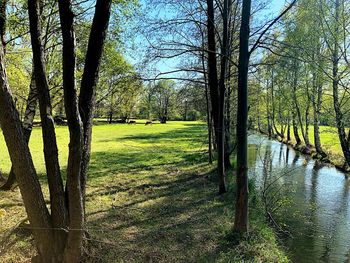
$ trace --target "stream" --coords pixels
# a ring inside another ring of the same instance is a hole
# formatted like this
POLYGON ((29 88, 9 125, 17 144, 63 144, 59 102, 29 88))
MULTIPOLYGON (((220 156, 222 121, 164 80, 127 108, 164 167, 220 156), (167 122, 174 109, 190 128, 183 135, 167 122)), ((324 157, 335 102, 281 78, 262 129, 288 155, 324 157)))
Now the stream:
POLYGON ((260 135, 249 135, 249 174, 261 194, 263 189, 269 186, 269 202, 273 203, 272 207, 279 207, 273 214, 275 221, 290 233, 284 240, 284 244, 292 261, 297 263, 310 262, 350 262, 350 179, 346 179, 345 174, 333 167, 321 163, 296 151, 291 147, 260 135))

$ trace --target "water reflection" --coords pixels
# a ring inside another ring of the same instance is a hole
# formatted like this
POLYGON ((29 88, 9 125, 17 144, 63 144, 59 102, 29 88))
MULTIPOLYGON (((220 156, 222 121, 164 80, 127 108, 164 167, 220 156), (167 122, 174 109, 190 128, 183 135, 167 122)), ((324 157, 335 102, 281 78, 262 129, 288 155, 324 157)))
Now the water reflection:
POLYGON ((255 178, 258 188, 262 189, 269 182, 276 180, 275 187, 283 196, 288 198, 289 202, 275 216, 280 223, 286 225, 292 236, 286 240, 286 245, 290 251, 293 262, 350 262, 350 211, 349 207, 350 199, 350 181, 345 179, 345 175, 334 168, 325 165, 299 154, 289 147, 276 141, 272 141, 257 135, 251 135, 249 139, 250 147, 249 151, 250 159, 250 176, 255 178))

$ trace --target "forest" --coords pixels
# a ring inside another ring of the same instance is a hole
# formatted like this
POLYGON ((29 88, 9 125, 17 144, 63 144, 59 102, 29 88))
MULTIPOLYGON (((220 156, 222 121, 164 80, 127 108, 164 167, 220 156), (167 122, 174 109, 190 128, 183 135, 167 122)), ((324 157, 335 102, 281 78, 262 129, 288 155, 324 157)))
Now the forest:
POLYGON ((350 262, 350 95, 348 86, 350 82, 350 0, 33 0, 0 0, 0 262, 68 263, 97 262, 350 262))

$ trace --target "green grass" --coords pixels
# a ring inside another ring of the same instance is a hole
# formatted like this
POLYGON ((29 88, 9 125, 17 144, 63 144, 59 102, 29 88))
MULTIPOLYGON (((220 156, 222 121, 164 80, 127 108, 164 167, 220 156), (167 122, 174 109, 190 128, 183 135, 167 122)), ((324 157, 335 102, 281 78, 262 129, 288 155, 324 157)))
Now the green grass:
MULTIPOLYGON (((142 124, 131 125, 121 124, 95 126, 93 132, 92 153, 87 192, 87 217, 86 228, 90 234, 86 243, 86 262, 243 262, 284 262, 288 260, 278 247, 273 231, 267 226, 260 210, 257 199, 254 193, 251 202, 251 228, 250 237, 237 245, 231 235, 234 216, 234 181, 233 172, 229 171, 230 192, 223 196, 217 196, 217 184, 215 180, 214 166, 207 164, 206 126, 199 122, 170 122, 165 125, 157 124, 149 126, 142 124)), ((33 255, 34 251, 29 233, 20 227, 5 243, 0 243, 0 262, 22 262, 27 260, 33 255)), ((0 192, 0 234, 9 230, 25 217, 20 194, 18 188, 10 192, 0 192)), ((42 150, 41 130, 35 127, 30 145, 33 156, 47 198, 47 191, 42 150)), ((57 127, 61 168, 64 172, 67 159, 68 132, 66 127, 57 127)), ((2 137, 0 137, 0 166, 3 171, 8 171, 11 166, 2 137)))
MULTIPOLYGON (((337 131, 338 130, 334 127, 324 126, 320 126, 320 134, 321 142, 323 149, 328 155, 331 161, 335 164, 342 166, 344 163, 345 159, 344 159, 337 131)), ((311 143, 313 144, 314 142, 314 127, 310 125, 309 130, 309 138, 311 143)), ((302 135, 300 128, 299 129, 299 135, 302 140, 303 140, 302 135)), ((291 136, 294 141, 294 136, 292 129, 291 131, 291 136)))

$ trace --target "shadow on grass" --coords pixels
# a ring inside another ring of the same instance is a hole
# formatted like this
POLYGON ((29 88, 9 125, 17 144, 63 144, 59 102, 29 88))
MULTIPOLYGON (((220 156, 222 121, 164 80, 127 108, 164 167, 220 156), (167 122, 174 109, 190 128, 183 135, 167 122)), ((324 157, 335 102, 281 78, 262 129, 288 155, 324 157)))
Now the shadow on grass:
POLYGON ((191 141, 194 143, 206 143, 206 129, 205 125, 201 124, 183 124, 184 128, 176 128, 172 130, 164 132, 152 133, 145 133, 133 135, 128 135, 121 138, 117 138, 105 139, 99 141, 102 142, 110 142, 115 140, 120 141, 131 140, 135 140, 139 143, 159 143, 169 140, 176 141, 177 143, 181 143, 181 141, 191 141))
POLYGON ((99 209, 88 214, 88 227, 92 236, 90 243, 90 253, 89 262, 111 262, 119 260, 127 262, 197 262, 198 257, 207 260, 214 259, 220 251, 224 251, 221 241, 226 236, 227 226, 231 225, 227 220, 233 215, 230 200, 233 200, 231 196, 218 197, 216 184, 208 180, 208 174, 188 174, 163 183, 149 184, 141 184, 126 188, 110 189, 110 191, 92 193, 89 200, 102 198, 107 195, 114 195, 114 203, 105 209, 99 209), (127 202, 118 202, 118 195, 128 194, 127 202))
POLYGON ((199 257, 204 261, 209 261, 217 257, 219 252, 225 250, 221 241, 225 238, 227 230, 232 226, 233 212, 233 193, 221 197, 217 196, 217 183, 213 179, 213 168, 207 164, 207 153, 200 150, 201 146, 206 139, 205 130, 202 125, 188 124, 183 128, 165 132, 128 135, 120 139, 115 138, 110 140, 130 141, 141 146, 137 152, 119 151, 93 153, 90 172, 90 186, 87 198, 90 208, 87 215, 87 227, 90 233, 88 258, 86 262, 198 262, 199 257), (162 148, 154 149, 148 144, 160 144, 162 148))

